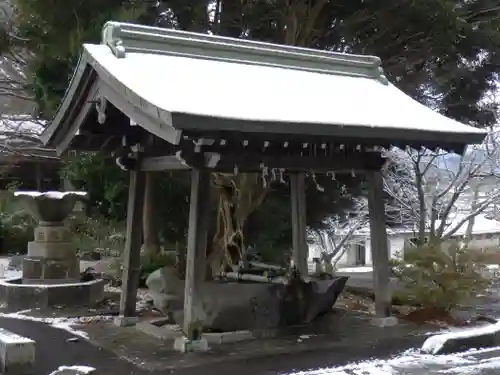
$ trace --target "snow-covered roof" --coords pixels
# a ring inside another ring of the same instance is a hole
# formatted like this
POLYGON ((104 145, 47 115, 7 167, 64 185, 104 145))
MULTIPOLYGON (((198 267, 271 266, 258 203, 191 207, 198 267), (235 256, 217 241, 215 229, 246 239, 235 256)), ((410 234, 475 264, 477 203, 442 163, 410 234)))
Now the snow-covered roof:
POLYGON ((470 143, 480 143, 487 134, 483 131, 460 123, 444 116, 419 103, 388 82, 382 70, 378 57, 353 55, 265 43, 137 25, 109 22, 104 27, 102 45, 86 44, 74 77, 56 117, 42 137, 45 143, 52 144, 64 132, 73 133, 71 121, 76 114, 70 114, 80 91, 90 80, 89 69, 96 72, 99 79, 99 93, 136 123, 150 132, 174 144, 178 144, 183 131, 232 131, 254 133, 339 137, 362 141, 371 141, 425 145, 452 145, 460 147, 470 143), (242 95, 234 95, 239 87, 242 95))
POLYGON ((13 156, 20 157, 34 157, 51 158, 58 159, 54 151, 43 147, 40 137, 45 128, 46 122, 39 120, 34 120, 31 115, 0 115, 0 157, 8 157, 13 156))
MULTIPOLYGON (((479 215, 474 218, 474 223, 472 231, 473 234, 491 234, 500 233, 500 222, 494 219, 488 219, 483 215, 479 215)), ((466 217, 462 216, 456 216, 447 227, 449 231, 455 228, 466 217)), ((454 234, 454 236, 461 236, 465 235, 467 230, 468 222, 466 222, 460 226, 460 227, 454 234)), ((436 226, 441 225, 440 221, 436 221, 436 226)))
POLYGON ((436 174, 436 178, 447 178, 455 180, 460 172, 463 175, 462 178, 466 178, 474 170, 476 176, 485 176, 494 175, 496 176, 500 174, 499 159, 499 152, 498 147, 492 151, 487 149, 481 145, 474 145, 474 147, 469 147, 463 156, 452 153, 445 153, 435 158, 432 156, 422 158, 421 167, 424 171, 430 162, 434 169, 428 169, 426 175, 428 176, 432 173, 436 174))
MULTIPOLYGON (((474 219, 474 223, 472 231, 473 234, 491 234, 500 233, 500 221, 493 219, 489 219, 483 215, 477 215, 474 219)), ((411 234, 415 233, 418 229, 408 226, 406 227, 391 227, 386 229, 388 235, 393 236, 411 234)), ((465 217, 464 215, 458 215, 452 219, 446 227, 450 230, 456 228, 465 217)), ((355 232, 353 235, 362 237, 370 235, 370 230, 368 224, 355 232)), ((468 222, 466 222, 452 235, 457 236, 462 236, 466 233, 468 222)), ((438 227, 441 223, 440 221, 436 221, 435 226, 438 227)))
POLYGON ((17 116, 2 115, 0 118, 0 140, 9 139, 28 136, 34 138, 32 139, 37 139, 43 131, 45 127, 45 122, 41 121, 35 120, 29 115, 15 115, 17 116))

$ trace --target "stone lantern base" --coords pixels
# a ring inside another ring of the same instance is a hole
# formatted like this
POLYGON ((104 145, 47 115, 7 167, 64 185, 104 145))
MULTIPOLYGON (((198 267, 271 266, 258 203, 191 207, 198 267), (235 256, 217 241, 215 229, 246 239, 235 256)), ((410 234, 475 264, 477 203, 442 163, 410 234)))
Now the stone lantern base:
POLYGON ((61 223, 53 223, 41 222, 39 226, 35 229, 34 237, 34 241, 28 243, 28 248, 27 255, 23 261, 23 283, 28 284, 38 283, 41 284, 51 284, 74 283, 80 281, 80 274, 79 263, 71 239, 69 230, 61 223))

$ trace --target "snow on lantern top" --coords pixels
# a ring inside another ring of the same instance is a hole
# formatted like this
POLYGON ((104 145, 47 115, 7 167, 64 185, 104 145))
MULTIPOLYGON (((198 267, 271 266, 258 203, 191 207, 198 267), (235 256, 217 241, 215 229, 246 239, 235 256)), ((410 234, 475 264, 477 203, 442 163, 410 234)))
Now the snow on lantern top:
POLYGON ((72 211, 76 203, 87 198, 87 193, 80 191, 70 191, 66 192, 52 191, 43 192, 33 191, 17 191, 13 194, 39 222, 52 223, 61 223, 67 218, 72 211))

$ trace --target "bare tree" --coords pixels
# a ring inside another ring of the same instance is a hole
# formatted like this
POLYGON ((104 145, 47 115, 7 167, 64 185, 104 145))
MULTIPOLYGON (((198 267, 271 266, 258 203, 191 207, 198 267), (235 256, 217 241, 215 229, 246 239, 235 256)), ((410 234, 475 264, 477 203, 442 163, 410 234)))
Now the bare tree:
POLYGON ((34 92, 27 76, 27 63, 33 55, 25 49, 27 41, 20 37, 18 35, 14 20, 14 8, 11 2, 7 1, 0 1, 0 63, 2 67, 0 78, 0 93, 2 112, 15 113, 30 113, 34 104, 34 92))
POLYGON ((386 152, 388 162, 385 168, 385 191, 390 197, 391 202, 388 212, 392 214, 391 220, 406 225, 413 225, 420 245, 427 239, 432 243, 446 240, 457 234, 460 229, 466 226, 466 237, 470 237, 475 218, 479 215, 488 213, 500 201, 500 171, 497 167, 500 155, 497 133, 492 131, 483 144, 471 146, 461 155, 440 150, 432 151, 426 149, 418 150, 408 149, 404 151, 394 148, 386 152))
POLYGON ((327 228, 323 230, 311 230, 310 233, 311 240, 320 248, 320 257, 319 261, 322 263, 324 272, 331 272, 335 266, 349 248, 354 245, 364 243, 366 239, 369 235, 369 231, 361 231, 368 224, 368 209, 366 199, 354 199, 354 209, 346 215, 336 215, 328 218, 326 222, 327 228))

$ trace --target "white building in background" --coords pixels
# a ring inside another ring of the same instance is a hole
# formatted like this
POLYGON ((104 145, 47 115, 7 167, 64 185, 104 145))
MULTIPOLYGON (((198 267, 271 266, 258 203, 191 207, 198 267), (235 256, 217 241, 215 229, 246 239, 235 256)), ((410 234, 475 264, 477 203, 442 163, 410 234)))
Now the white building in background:
MULTIPOLYGON (((500 260, 500 221, 488 218, 483 215, 479 215, 475 218, 472 233, 472 238, 469 244, 469 248, 479 250, 494 249, 498 249, 500 260)), ((354 235, 343 255, 338 259, 337 266, 363 266, 372 264, 369 227, 359 229, 354 235)), ((390 257, 396 259, 403 256, 403 251, 411 242, 416 240, 414 230, 405 228, 388 228, 387 231, 390 257)), ((321 256, 321 250, 319 246, 314 244, 309 246, 309 261, 312 266, 313 259, 321 256)), ((467 222, 454 234, 454 237, 459 238, 464 236, 467 228, 467 222)), ((451 224, 450 228, 455 227, 451 224)))

